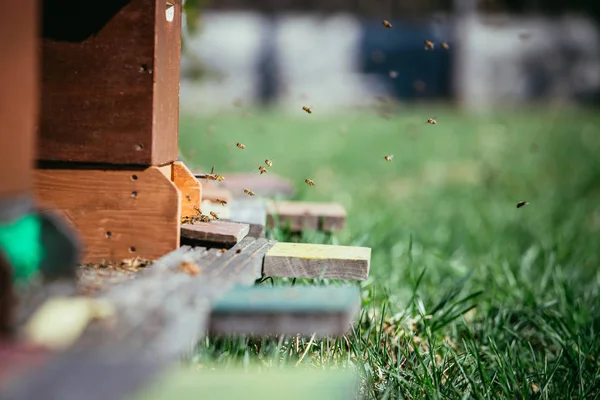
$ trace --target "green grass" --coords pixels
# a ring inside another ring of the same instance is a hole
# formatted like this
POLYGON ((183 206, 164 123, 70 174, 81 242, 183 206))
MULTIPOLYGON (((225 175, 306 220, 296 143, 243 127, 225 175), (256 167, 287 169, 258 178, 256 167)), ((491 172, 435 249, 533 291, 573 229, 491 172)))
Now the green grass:
MULTIPOLYGON (((331 115, 311 114, 284 115, 271 110, 244 117, 241 112, 201 117, 182 116, 180 149, 191 165, 215 166, 217 172, 256 171, 265 158, 273 159, 271 171, 289 179, 297 185, 298 199, 336 201, 348 208, 348 228, 334 237, 307 233, 301 240, 372 247, 371 277, 362 284, 363 309, 358 322, 345 338, 319 341, 288 337, 255 340, 243 337, 203 339, 190 361, 201 365, 224 366, 255 363, 274 367, 300 364, 318 367, 344 367, 360 372, 361 394, 368 398, 538 398, 600 398, 600 300, 600 115, 580 110, 534 110, 473 116, 446 109, 404 108, 386 120, 373 111, 356 111, 331 115), (307 176, 317 184, 310 188, 302 182, 307 176), (424 123, 431 116, 438 117, 436 126, 424 123), (519 200, 529 200, 529 206, 516 209, 519 200), (382 158, 387 154, 396 155, 389 164, 382 158), (235 142, 245 143, 246 150, 236 149, 235 142)), ((269 232, 280 240, 288 239, 282 230, 269 232)), ((321 281, 312 284, 335 284, 321 281)))

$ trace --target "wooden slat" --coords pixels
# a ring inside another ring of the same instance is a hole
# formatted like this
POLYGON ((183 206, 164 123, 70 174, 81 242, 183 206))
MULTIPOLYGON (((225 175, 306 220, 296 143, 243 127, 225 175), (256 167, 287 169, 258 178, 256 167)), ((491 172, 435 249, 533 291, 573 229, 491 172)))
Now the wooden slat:
POLYGON ((181 196, 175 185, 156 166, 138 170, 62 169, 36 169, 35 174, 36 196, 43 207, 57 208, 76 228, 82 239, 85 249, 84 263, 93 263, 105 261, 119 262, 123 259, 139 256, 146 259, 156 259, 179 247, 180 233, 180 218, 181 196))
POLYGON ((71 1, 44 1, 41 55, 42 61, 42 89, 40 131, 38 146, 38 158, 42 160, 154 165, 175 161, 178 154, 177 138, 179 114, 179 79, 181 24, 181 0, 169 0, 174 6, 175 15, 171 22, 165 20, 165 0, 108 0, 84 3, 71 1))
POLYGON ((227 293, 213 305, 210 320, 210 332, 220 334, 241 334, 264 335, 280 334, 295 335, 313 335, 320 336, 345 334, 359 307, 360 299, 358 287, 353 286, 339 287, 332 286, 326 287, 305 286, 299 287, 274 287, 257 286, 253 287, 239 287, 227 293))
POLYGON ((255 237, 257 238, 264 237, 267 212, 265 200, 260 198, 242 198, 240 199, 233 199, 230 204, 231 206, 231 215, 230 219, 235 222, 247 223, 250 224, 250 229, 249 236, 255 237))
POLYGON ((250 227, 246 224, 222 221, 212 221, 208 223, 201 222, 193 224, 182 224, 181 229, 181 233, 182 241, 188 244, 201 245, 218 245, 222 247, 230 247, 237 243, 247 235, 250 227))
POLYGON ((263 274, 267 276, 282 277, 312 278, 354 280, 364 280, 368 277, 370 265, 371 249, 364 247, 342 246, 296 243, 278 243, 265 254, 263 269, 263 274))
POLYGON ((279 227, 288 227, 293 232, 299 232, 305 230, 318 230, 328 232, 337 231, 344 228, 347 214, 343 206, 337 203, 298 202, 286 201, 271 201, 267 203, 267 226, 274 227, 277 221, 279 227))
POLYGON ((33 186, 33 168, 35 148, 38 107, 38 20, 37 16, 38 4, 37 0, 23 0, 13 6, 5 5, 0 15, 0 37, 9 39, 0 40, 0 53, 3 58, 0 74, 0 197, 13 196, 31 193, 33 186))
POLYGON ((202 199, 202 193, 200 184, 186 166, 183 162, 177 161, 172 164, 172 175, 171 179, 181 193, 181 216, 189 216, 196 215, 195 207, 200 207, 202 199))

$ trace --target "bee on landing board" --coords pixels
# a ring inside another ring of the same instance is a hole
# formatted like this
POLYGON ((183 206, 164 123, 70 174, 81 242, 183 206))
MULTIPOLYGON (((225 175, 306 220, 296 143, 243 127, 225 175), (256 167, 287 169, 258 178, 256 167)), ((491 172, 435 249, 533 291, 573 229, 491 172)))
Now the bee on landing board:
POLYGON ((255 194, 254 192, 249 189, 245 189, 242 191, 246 194, 250 196, 254 196, 255 194))
POLYGON ((271 161, 268 159, 266 159, 265 162, 266 166, 270 168, 272 165, 272 161, 271 161))
POLYGON ((210 217, 207 215, 200 215, 199 217, 201 222, 210 223, 211 221, 210 217))
POLYGON ((446 49, 444 50, 449 50, 449 46, 447 42, 442 42, 441 44, 442 48, 446 49))
POLYGON ((225 206, 227 203, 227 201, 220 199, 218 199, 217 197, 216 202, 222 205, 223 206, 225 206))
POLYGON ((392 28, 392 24, 388 21, 387 20, 383 20, 382 23, 384 27, 389 29, 392 28))
POLYGON ((219 218, 217 214, 218 213, 213 212, 215 211, 210 211, 210 215, 214 218, 212 219, 219 220, 219 218))
POLYGON ((247 147, 243 144, 238 142, 237 144, 236 142, 236 146, 241 149, 245 149, 247 147))
POLYGON ((202 215, 202 213, 201 209, 197 206, 193 206, 193 208, 196 212, 198 215, 202 215))
POLYGON ((312 114, 312 112, 311 107, 305 106, 304 107, 303 105, 302 110, 310 114, 312 114))
POLYGON ((426 40, 424 41, 425 45, 425 50, 433 50, 434 48, 434 43, 432 41, 426 40))
POLYGON ((265 173, 267 173, 266 167, 265 169, 263 166, 259 166, 258 168, 260 172, 260 176, 261 175, 265 173))
POLYGON ((392 161, 392 160, 394 156, 392 155, 387 155, 384 157, 385 161, 389 162, 392 161))
POLYGON ((307 178, 306 180, 305 178, 305 183, 309 185, 310 186, 315 186, 314 180, 313 182, 312 180, 307 178))
POLYGON ((186 261, 182 261, 179 267, 179 270, 186 273, 190 275, 196 275, 200 273, 201 271, 199 267, 192 261, 184 260, 186 261))
POLYGON ((428 118, 427 123, 430 124, 434 125, 437 124, 436 120, 432 118, 428 118))
POLYGON ((522 201, 518 202, 516 207, 519 208, 520 208, 524 206, 530 204, 526 201, 522 201))

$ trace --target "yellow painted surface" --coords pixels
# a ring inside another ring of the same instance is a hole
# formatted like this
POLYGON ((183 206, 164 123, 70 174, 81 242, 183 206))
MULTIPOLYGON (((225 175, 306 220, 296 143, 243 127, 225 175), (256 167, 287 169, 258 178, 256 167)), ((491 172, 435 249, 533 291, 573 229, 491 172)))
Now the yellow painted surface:
POLYGON ((342 246, 318 244, 292 243, 278 243, 268 251, 266 257, 288 257, 308 259, 325 259, 356 260, 370 260, 371 254, 371 248, 350 246, 342 246))

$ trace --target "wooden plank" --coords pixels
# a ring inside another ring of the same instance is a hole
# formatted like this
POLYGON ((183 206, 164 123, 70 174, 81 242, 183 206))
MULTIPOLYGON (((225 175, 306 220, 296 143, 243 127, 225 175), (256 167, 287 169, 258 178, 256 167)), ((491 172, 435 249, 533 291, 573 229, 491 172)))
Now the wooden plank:
POLYGON ((38 26, 38 2, 34 0, 24 0, 12 7, 7 6, 0 14, 0 37, 9 39, 0 40, 0 52, 3 58, 0 74, 0 198, 32 193, 33 185, 33 172, 38 106, 38 46, 37 42, 38 26))
POLYGON ((189 216, 196 215, 195 207, 200 207, 202 199, 202 194, 201 185, 185 165, 183 162, 177 161, 172 164, 172 174, 171 179, 181 193, 181 216, 189 216))
POLYGON ((233 248, 224 254, 222 258, 210 264, 207 269, 210 273, 223 278, 227 278, 230 283, 252 284, 257 279, 261 277, 262 271, 262 264, 264 256, 277 242, 272 240, 268 240, 263 238, 256 239, 249 236, 233 248))
POLYGON ((337 203, 302 202, 284 201, 269 201, 267 204, 267 224, 270 228, 276 225, 283 227, 288 227, 293 232, 299 232, 305 230, 318 230, 328 232, 341 230, 345 227, 345 223, 347 214, 343 206, 337 203))
POLYGON ((265 237, 265 227, 267 215, 267 207, 264 199, 258 198, 249 198, 237 199, 238 198, 231 200, 231 215, 230 219, 235 222, 247 223, 250 224, 250 230, 249 235, 256 238, 265 237))
POLYGON ((222 182, 222 186, 232 192, 235 197, 242 197, 246 195, 242 192, 245 188, 249 188, 261 196, 266 197, 275 197, 288 198, 294 195, 295 191, 293 184, 288 180, 270 172, 271 170, 267 168, 267 174, 261 176, 258 170, 254 173, 247 173, 227 174, 226 179, 222 182))
POLYGON ((210 332, 217 334, 277 335, 281 334, 290 335, 340 336, 345 334, 360 305, 359 289, 355 286, 337 287, 333 286, 321 287, 312 286, 278 287, 256 286, 252 287, 239 287, 227 293, 213 304, 210 319, 210 332))
POLYGON ((244 224, 224 221, 212 221, 208 223, 201 222, 193 224, 181 224, 181 233, 182 241, 187 244, 191 244, 203 246, 206 245, 218 245, 222 247, 230 247, 242 240, 248 233, 250 228, 248 224, 244 224))
POLYGON ((94 263, 106 261, 116 262, 137 256, 147 259, 156 259, 179 247, 181 195, 174 184, 155 166, 139 170, 99 169, 36 169, 35 174, 36 196, 43 207, 57 208, 76 228, 81 236, 85 249, 84 263, 94 263))
POLYGON ((366 280, 368 276, 370 265, 371 249, 364 247, 342 246, 315 244, 293 243, 278 243, 265 254, 263 268, 263 274, 267 276, 282 277, 289 277, 322 279, 366 280))
POLYGON ((174 6, 174 19, 166 21, 165 0, 107 0, 85 4, 74 0, 60 1, 46 0, 43 5, 42 56, 42 88, 40 134, 37 150, 39 159, 44 160, 123 164, 157 165, 174 161, 178 154, 177 140, 179 113, 179 79, 181 24, 181 0, 169 0, 174 6))

